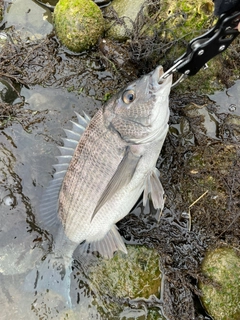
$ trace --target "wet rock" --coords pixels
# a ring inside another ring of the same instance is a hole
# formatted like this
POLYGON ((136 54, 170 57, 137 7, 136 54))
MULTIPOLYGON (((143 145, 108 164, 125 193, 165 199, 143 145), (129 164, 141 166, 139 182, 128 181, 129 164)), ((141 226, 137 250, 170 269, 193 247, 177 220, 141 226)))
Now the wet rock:
POLYGON ((99 40, 99 48, 102 54, 101 55, 101 61, 103 65, 107 68, 109 68, 120 75, 124 76, 124 79, 126 79, 126 81, 132 81, 132 79, 137 77, 137 71, 133 64, 130 60, 128 51, 126 49, 124 44, 120 44, 113 40, 104 38, 99 40))
POLYGON ((18 92, 14 85, 7 81, 3 79, 0 79, 0 101, 3 102, 9 103, 13 103, 14 101, 18 96, 18 92))
POLYGON ((51 18, 51 12, 46 8, 40 6, 32 0, 17 0, 10 4, 6 11, 4 19, 6 22, 6 27, 14 26, 17 31, 19 32, 19 36, 24 40, 32 40, 41 39, 52 32, 53 27, 51 23, 52 19, 51 18))
POLYGON ((59 0, 34 0, 37 2, 41 5, 51 10, 52 11, 54 11, 54 9, 58 1, 59 0))
MULTIPOLYGON (((42 250, 38 245, 39 241, 35 241, 38 236, 38 234, 34 232, 29 232, 29 226, 26 222, 27 218, 27 211, 29 207, 28 198, 23 195, 21 184, 21 178, 17 175, 15 171, 18 165, 16 162, 16 158, 6 146, 7 142, 2 134, 0 141, 0 224, 0 274, 9 275, 21 274, 34 267, 35 262, 42 257, 42 250)), ((18 161, 21 158, 18 154, 18 161)))
POLYGON ((181 145, 183 146, 190 145, 194 145, 194 136, 190 128, 190 126, 189 122, 185 117, 181 117, 179 120, 179 123, 170 125, 169 130, 170 134, 177 137, 180 142, 181 145))
POLYGON ((240 140, 240 117, 236 115, 233 115, 229 114, 225 120, 224 123, 224 132, 225 136, 231 136, 235 141, 239 142, 240 140))
POLYGON ((102 34, 104 30, 104 21, 101 10, 99 8, 92 0, 70 0, 60 0, 56 6, 54 12, 54 21, 57 35, 61 42, 69 49, 75 52, 81 52, 87 50, 97 43, 98 39, 102 34))
POLYGON ((2 21, 3 17, 4 5, 4 1, 2 0, 0 0, 0 21, 2 21))
POLYGON ((112 0, 93 0, 98 6, 103 7, 108 5, 111 1, 112 0))
POLYGON ((128 246, 128 255, 118 252, 111 260, 102 260, 101 264, 97 266, 96 269, 90 271, 90 278, 92 279, 92 283, 99 289, 101 293, 117 298, 129 297, 133 299, 139 297, 148 298, 152 295, 159 296, 160 290, 160 283, 159 256, 156 251, 154 251, 143 246, 128 246))
POLYGON ((2 32, 0 34, 0 53, 4 47, 8 42, 8 37, 6 33, 2 32))
POLYGON ((218 139, 218 126, 219 120, 214 113, 210 112, 207 107, 207 105, 198 105, 194 103, 191 103, 183 109, 183 112, 186 117, 190 120, 191 124, 191 126, 197 139, 202 139, 203 135, 213 139, 218 139))
POLYGON ((128 39, 131 35, 133 31, 134 23, 135 22, 137 18, 139 13, 146 2, 146 0, 134 0, 130 1, 126 0, 114 0, 111 4, 107 9, 107 12, 109 12, 109 9, 114 9, 117 15, 118 19, 118 21, 117 22, 115 18, 110 24, 107 24, 107 29, 109 29, 107 32, 107 37, 113 38, 113 39, 122 41, 128 39))
POLYGON ((232 248, 218 248, 208 253, 205 258, 202 265, 202 270, 207 277, 209 277, 212 283, 202 283, 200 285, 203 295, 202 300, 205 307, 211 316, 217 320, 238 320, 240 316, 240 258, 232 248))
POLYGON ((146 308, 138 309, 125 308, 123 312, 121 312, 120 317, 120 319, 129 320, 135 319, 158 320, 164 320, 167 319, 163 317, 159 312, 159 310, 153 308, 149 308, 147 311, 146 308))

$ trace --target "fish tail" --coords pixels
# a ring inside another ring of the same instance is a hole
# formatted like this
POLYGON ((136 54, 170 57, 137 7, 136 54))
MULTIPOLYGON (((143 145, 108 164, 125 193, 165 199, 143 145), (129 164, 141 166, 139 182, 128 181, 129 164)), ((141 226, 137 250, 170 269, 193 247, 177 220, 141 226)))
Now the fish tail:
POLYGON ((113 225, 111 229, 109 231, 105 236, 105 237, 99 240, 91 242, 84 242, 79 248, 79 253, 82 254, 88 254, 93 252, 97 252, 102 256, 105 258, 109 259, 113 257, 114 252, 119 250, 127 254, 127 250, 122 238, 118 231, 117 226, 113 225))
POLYGON ((31 271, 26 277, 24 285, 24 289, 28 292, 34 292, 35 294, 46 293, 52 291, 63 297, 68 306, 71 306, 70 288, 72 267, 70 263, 67 265, 62 257, 57 257, 52 254, 50 258, 48 254, 46 259, 36 268, 31 271))

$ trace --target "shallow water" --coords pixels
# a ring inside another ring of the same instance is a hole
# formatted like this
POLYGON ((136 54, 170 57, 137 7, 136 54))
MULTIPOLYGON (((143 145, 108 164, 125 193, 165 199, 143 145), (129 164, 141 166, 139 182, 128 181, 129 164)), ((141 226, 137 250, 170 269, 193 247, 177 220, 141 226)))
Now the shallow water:
MULTIPOLYGON (((79 98, 61 89, 44 89, 38 86, 31 90, 24 88, 20 93, 26 98, 25 109, 37 111, 43 115, 43 120, 31 128, 31 132, 26 132, 20 124, 14 123, 2 132, 0 141, 1 149, 1 167, 0 198, 1 204, 0 208, 1 230, 1 284, 1 304, 4 308, 4 319, 14 318, 14 312, 18 314, 17 318, 40 319, 45 313, 44 308, 50 307, 44 304, 43 310, 35 310, 32 305, 39 299, 30 293, 25 292, 22 296, 24 279, 26 275, 42 257, 43 253, 42 246, 47 246, 48 241, 34 223, 37 209, 43 186, 47 185, 53 171, 52 164, 56 162, 55 157, 58 153, 56 145, 60 143, 60 135, 64 136, 61 123, 66 127, 70 127, 66 122, 74 116, 75 106, 79 104, 79 98)), ((81 104, 85 106, 89 103, 93 104, 92 99, 82 98, 81 104)), ((51 305, 51 313, 54 317, 54 305, 51 305)), ((82 111, 78 106, 77 111, 82 111)))
POLYGON ((237 80, 235 84, 231 87, 222 91, 216 92, 208 97, 213 100, 216 103, 217 107, 217 113, 223 113, 227 114, 230 113, 235 115, 240 116, 239 100, 240 92, 240 80, 237 80))

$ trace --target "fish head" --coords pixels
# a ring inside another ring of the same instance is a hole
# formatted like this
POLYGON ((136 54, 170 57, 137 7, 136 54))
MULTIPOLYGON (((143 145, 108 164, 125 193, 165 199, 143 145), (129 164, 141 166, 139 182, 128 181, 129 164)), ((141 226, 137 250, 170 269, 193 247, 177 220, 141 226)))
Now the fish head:
POLYGON ((115 129, 119 133, 122 138, 128 142, 138 143, 149 142, 152 138, 157 136, 157 132, 161 133, 161 128, 168 126, 169 112, 169 97, 172 81, 172 75, 160 81, 159 80, 163 73, 163 69, 160 65, 154 71, 131 83, 110 100, 104 108, 104 115, 105 123, 110 127, 115 129))

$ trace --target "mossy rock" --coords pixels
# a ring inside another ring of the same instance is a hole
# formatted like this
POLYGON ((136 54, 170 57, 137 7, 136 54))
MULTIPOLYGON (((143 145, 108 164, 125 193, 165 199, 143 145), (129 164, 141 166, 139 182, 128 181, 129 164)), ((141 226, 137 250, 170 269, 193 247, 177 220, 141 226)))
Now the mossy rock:
POLYGON ((142 246, 128 246, 128 255, 119 252, 110 260, 103 259, 97 267, 97 270, 90 270, 90 277, 94 286, 98 288, 103 295, 108 295, 117 298, 128 297, 132 299, 140 297, 148 299, 152 295, 159 296, 160 292, 161 276, 159 268, 159 256, 157 252, 142 246))
MULTIPOLYGON (((212 15, 214 6, 211 0, 184 0, 174 1, 164 0, 161 7, 162 17, 166 18, 170 18, 172 14, 177 16, 174 17, 174 24, 177 28, 173 31, 180 37, 188 30, 190 34, 194 31, 200 30, 201 33, 204 28, 208 28, 210 21, 209 19, 212 15), (179 16, 175 14, 180 13, 179 16)), ((171 18, 169 22, 166 23, 171 27, 172 20, 171 18)))
POLYGON ((217 285, 201 283, 200 285, 203 295, 202 300, 205 307, 209 314, 216 320, 236 320, 240 319, 240 258, 232 248, 218 248, 208 253, 203 261, 202 268, 203 273, 213 281, 217 285))
MULTIPOLYGON (((207 209, 208 212, 215 217, 215 215, 226 214, 225 212, 228 206, 228 192, 223 181, 228 181, 230 173, 230 164, 238 159, 238 153, 236 146, 231 144, 227 145, 218 143, 210 145, 206 148, 200 148, 195 151, 189 159, 187 165, 187 174, 185 178, 181 183, 181 193, 186 196, 190 204, 192 203, 205 192, 208 191, 212 194, 212 201, 208 202, 207 209), (193 186, 193 180, 194 182, 194 189, 193 186)), ((195 207, 192 213, 194 216, 199 214, 199 210, 201 210, 204 199, 199 202, 199 207, 195 207)), ((210 199, 207 196, 206 199, 210 199)))
POLYGON ((3 0, 0 0, 0 21, 4 20, 3 19, 4 11, 4 4, 3 0))
POLYGON ((81 52, 89 49, 96 44, 99 38, 102 34, 104 30, 104 21, 101 10, 99 8, 92 0, 60 0, 56 6, 54 12, 54 22, 57 35, 59 39, 66 47, 72 51, 77 52, 81 52))

